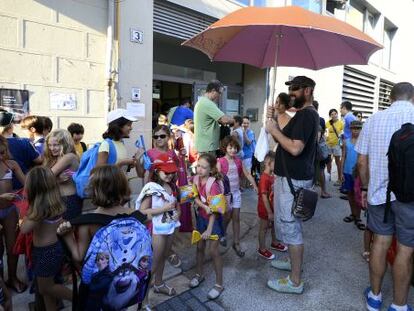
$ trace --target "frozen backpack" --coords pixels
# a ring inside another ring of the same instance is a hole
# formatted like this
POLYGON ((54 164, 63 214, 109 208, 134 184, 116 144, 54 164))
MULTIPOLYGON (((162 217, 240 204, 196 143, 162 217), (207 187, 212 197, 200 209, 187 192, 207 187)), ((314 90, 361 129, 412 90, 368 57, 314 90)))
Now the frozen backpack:
MULTIPOLYGON (((99 150, 101 143, 96 143, 92 148, 83 153, 80 162, 79 168, 72 177, 76 186, 77 195, 81 198, 86 198, 87 196, 86 190, 89 180, 91 170, 95 167, 97 162, 99 150)), ((104 140, 109 144, 109 150, 107 164, 115 164, 117 159, 116 149, 111 139, 108 138, 104 140)))
POLYGON ((138 218, 141 213, 135 211, 133 214, 116 217, 99 214, 88 214, 82 215, 70 222, 74 225, 85 224, 106 224, 97 231, 90 242, 81 270, 81 283, 79 291, 79 299, 74 299, 75 310, 99 311, 104 310, 123 310, 130 306, 142 303, 148 289, 151 276, 152 252, 151 237, 148 231, 138 218))

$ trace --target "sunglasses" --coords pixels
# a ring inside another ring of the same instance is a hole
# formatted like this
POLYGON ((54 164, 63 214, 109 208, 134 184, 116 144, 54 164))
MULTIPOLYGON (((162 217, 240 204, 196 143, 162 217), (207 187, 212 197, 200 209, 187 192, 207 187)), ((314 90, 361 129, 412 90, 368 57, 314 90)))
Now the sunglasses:
POLYGON ((289 86, 288 90, 291 91, 297 91, 301 89, 306 88, 306 86, 292 85, 293 86, 289 86))
POLYGON ((164 139, 168 136, 166 134, 163 134, 159 135, 153 135, 153 139, 155 140, 160 139, 164 139))

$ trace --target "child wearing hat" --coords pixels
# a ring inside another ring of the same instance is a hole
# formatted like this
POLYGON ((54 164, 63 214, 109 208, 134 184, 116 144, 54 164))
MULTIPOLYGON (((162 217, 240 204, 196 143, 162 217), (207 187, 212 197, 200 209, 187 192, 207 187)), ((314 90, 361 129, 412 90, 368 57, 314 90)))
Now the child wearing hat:
POLYGON ((176 174, 178 170, 176 163, 171 156, 166 153, 162 153, 153 161, 151 169, 150 180, 143 188, 136 202, 136 209, 139 209, 143 214, 152 216, 152 228, 153 260, 152 273, 154 280, 154 292, 171 296, 176 294, 174 288, 168 286, 162 279, 165 263, 171 248, 173 240, 173 234, 176 228, 180 227, 180 208, 177 202, 178 189, 175 184, 176 174))
POLYGON ((361 211, 361 207, 358 203, 355 197, 354 187, 355 177, 354 173, 356 169, 357 159, 358 154, 355 150, 355 145, 358 139, 363 123, 360 121, 356 120, 351 122, 350 126, 351 132, 351 138, 345 140, 342 147, 342 169, 343 175, 342 177, 343 187, 347 192, 348 199, 351 211, 351 214, 343 219, 343 221, 349 223, 354 222, 358 229, 365 230, 365 226, 362 222, 360 217, 361 211))

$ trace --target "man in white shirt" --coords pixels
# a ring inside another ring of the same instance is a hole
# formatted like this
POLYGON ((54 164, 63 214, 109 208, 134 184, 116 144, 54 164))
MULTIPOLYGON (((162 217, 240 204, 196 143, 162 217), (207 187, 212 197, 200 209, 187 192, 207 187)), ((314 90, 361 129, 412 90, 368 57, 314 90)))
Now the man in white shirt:
POLYGON ((386 256, 394 234, 397 239, 397 254, 393 266, 394 300, 388 311, 406 311, 413 310, 407 304, 407 299, 412 270, 412 259, 414 247, 414 202, 408 203, 403 203, 396 200, 393 193, 391 199, 391 209, 387 222, 384 222, 385 206, 388 181, 388 162, 387 153, 392 135, 406 123, 414 123, 414 88, 412 84, 404 82, 394 85, 390 95, 392 103, 391 107, 386 110, 377 112, 367 120, 362 130, 355 148, 359 154, 358 161, 358 167, 361 180, 362 203, 363 207, 368 207, 368 227, 374 234, 370 257, 370 280, 371 286, 366 290, 367 310, 376 311, 381 309, 382 302, 381 287, 386 268, 386 256))

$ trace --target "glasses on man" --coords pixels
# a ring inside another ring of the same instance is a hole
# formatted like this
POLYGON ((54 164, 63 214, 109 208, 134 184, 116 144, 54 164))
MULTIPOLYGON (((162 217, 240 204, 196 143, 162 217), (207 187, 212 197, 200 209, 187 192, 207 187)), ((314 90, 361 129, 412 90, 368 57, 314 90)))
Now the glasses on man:
POLYGON ((362 115, 357 115, 358 120, 359 119, 362 119, 362 115))
POLYGON ((153 139, 155 140, 160 139, 164 139, 168 136, 166 134, 163 134, 159 135, 153 135, 153 139))
POLYGON ((288 90, 291 91, 297 91, 301 89, 305 88, 305 86, 296 85, 292 85, 290 86, 289 86, 288 90))

